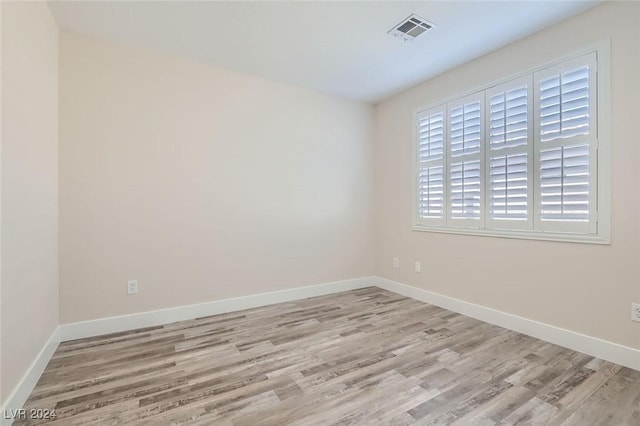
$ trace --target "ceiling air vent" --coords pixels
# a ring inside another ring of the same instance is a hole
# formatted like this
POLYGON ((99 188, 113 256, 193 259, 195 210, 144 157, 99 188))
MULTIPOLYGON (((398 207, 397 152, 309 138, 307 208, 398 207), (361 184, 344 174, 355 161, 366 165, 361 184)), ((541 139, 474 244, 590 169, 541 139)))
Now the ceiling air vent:
POLYGON ((405 41, 409 41, 414 39, 425 32, 433 28, 434 24, 414 14, 412 14, 388 31, 388 33, 405 41))

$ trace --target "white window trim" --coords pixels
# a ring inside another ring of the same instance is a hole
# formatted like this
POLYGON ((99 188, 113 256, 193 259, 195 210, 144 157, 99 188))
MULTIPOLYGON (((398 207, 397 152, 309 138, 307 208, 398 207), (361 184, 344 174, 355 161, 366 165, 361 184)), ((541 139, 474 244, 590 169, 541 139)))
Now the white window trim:
MULTIPOLYGON (((422 112, 444 107, 448 104, 510 82, 554 66, 559 65, 593 52, 597 54, 597 78, 596 82, 597 112, 596 134, 592 136, 597 138, 597 144, 592 144, 592 152, 597 170, 597 201, 591 205, 597 222, 597 233, 589 234, 562 232, 555 232, 550 229, 543 232, 539 231, 500 229, 481 229, 450 227, 448 223, 444 226, 434 226, 419 222, 417 212, 417 140, 414 136, 412 155, 412 212, 412 230, 417 231, 508 238, 597 244, 611 244, 611 122, 611 69, 610 38, 596 45, 591 45, 574 53, 509 76, 480 87, 452 96, 437 103, 415 109, 411 119, 411 127, 416 128, 416 116, 422 112)), ((483 224, 486 219, 487 191, 485 178, 483 204, 483 224)), ((483 146, 483 163, 486 164, 487 149, 483 146)), ((537 180, 534 175, 533 190, 537 191, 537 180)), ((449 141, 445 140, 445 148, 449 141)), ((487 115, 485 110, 485 124, 487 115)), ((533 92, 535 100, 535 87, 533 92)))

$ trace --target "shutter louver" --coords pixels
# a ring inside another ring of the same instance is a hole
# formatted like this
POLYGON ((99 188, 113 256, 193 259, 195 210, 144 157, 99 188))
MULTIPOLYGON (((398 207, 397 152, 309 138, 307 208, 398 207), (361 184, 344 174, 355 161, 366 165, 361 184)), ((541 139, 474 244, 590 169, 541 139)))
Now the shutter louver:
POLYGON ((450 148, 451 156, 455 157, 463 155, 480 153, 481 147, 481 105, 480 101, 476 101, 452 109, 450 113, 450 148))
POLYGON ((528 141, 528 88, 525 86, 516 89, 501 93, 490 98, 490 134, 489 141, 492 149, 505 148, 526 145, 528 141))
POLYGON ((442 158, 444 154, 444 113, 439 113, 431 116, 424 117, 419 120, 418 129, 419 135, 418 137, 419 161, 437 160, 442 158))
POLYGON ((444 205, 444 188, 443 181, 444 175, 442 166, 433 166, 435 167, 424 168, 420 169, 419 176, 419 218, 442 218, 444 205))
POLYGON ((590 121, 589 112, 590 101, 589 72, 589 66, 583 66, 540 80, 540 137, 543 142, 556 139, 588 134, 590 121))
POLYGON ((590 152, 588 144, 579 146, 563 147, 541 151, 540 158, 541 211, 540 216, 541 220, 555 220, 589 222, 590 184, 590 152))
POLYGON ((480 166, 480 161, 470 161, 461 163, 452 164, 450 181, 451 191, 451 217, 455 219, 481 219, 481 188, 482 184, 480 166))
POLYGON ((493 157, 490 161, 490 185, 489 189, 490 197, 490 217, 494 219, 513 220, 528 220, 528 174, 527 153, 521 154, 493 157))

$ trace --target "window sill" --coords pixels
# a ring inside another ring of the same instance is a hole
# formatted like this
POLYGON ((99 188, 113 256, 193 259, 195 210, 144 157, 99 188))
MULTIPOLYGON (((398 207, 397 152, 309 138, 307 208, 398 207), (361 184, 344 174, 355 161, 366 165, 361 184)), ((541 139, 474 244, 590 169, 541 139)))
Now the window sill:
POLYGON ((481 236, 490 237, 520 239, 561 242, 580 243, 604 245, 611 245, 610 237, 594 234, 583 234, 557 233, 526 231, 504 230, 489 230, 439 227, 422 225, 414 225, 412 229, 414 231, 442 233, 462 235, 481 236))

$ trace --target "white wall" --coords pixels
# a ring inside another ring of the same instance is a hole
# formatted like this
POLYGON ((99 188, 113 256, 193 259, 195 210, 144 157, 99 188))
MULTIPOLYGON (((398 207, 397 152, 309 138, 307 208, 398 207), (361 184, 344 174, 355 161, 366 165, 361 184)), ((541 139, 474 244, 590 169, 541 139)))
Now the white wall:
POLYGON ((469 63, 402 93, 378 105, 376 111, 376 221, 377 275, 442 294, 640 349, 640 324, 630 321, 630 303, 640 300, 640 280, 638 270, 640 233, 639 208, 640 153, 637 135, 637 122, 640 115, 640 79, 640 27, 636 24, 640 11, 640 2, 610 2, 469 63), (580 50, 580 49, 611 38, 612 72, 612 142, 613 146, 612 177, 612 244, 608 246, 467 236, 411 231, 411 194, 412 116, 415 109, 580 50), (422 261, 422 273, 416 274, 411 266, 416 259, 422 261), (401 258, 401 269, 392 269, 393 257, 401 258))
POLYGON ((46 2, 1 2, 2 55, 1 176, 2 229, 1 242, 1 362, 2 377, 0 401, 4 402, 58 325, 58 30, 46 2))
POLYGON ((60 61, 60 301, 61 323, 65 323, 195 303, 369 275, 373 273, 373 121, 373 107, 303 89, 152 52, 62 33, 60 61), (138 295, 126 296, 126 280, 137 279, 141 290, 138 295))

